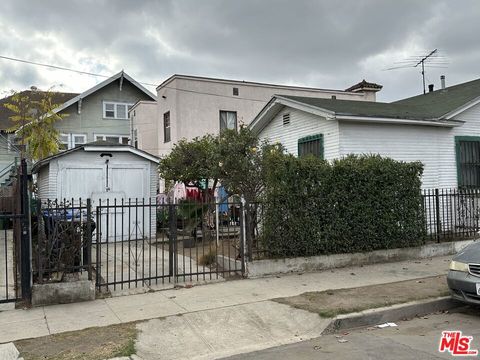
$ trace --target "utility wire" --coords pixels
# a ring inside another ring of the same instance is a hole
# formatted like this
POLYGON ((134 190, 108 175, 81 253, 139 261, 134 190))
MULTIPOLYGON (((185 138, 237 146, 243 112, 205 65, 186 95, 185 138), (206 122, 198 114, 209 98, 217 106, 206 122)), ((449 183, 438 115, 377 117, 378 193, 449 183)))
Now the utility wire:
MULTIPOLYGON (((32 65, 40 66, 54 69, 59 70, 74 72, 80 74, 99 77, 105 78, 109 78, 110 76, 77 70, 65 67, 35 62, 16 58, 9 57, 1 55, 0 54, 0 59, 8 60, 13 61, 19 62, 32 65)), ((141 84, 149 86, 153 86, 156 87, 157 85, 149 83, 143 82, 138 82, 141 84)))
MULTIPOLYGON (((69 68, 53 65, 41 63, 0 55, 0 59, 14 61, 32 65, 50 68, 58 70, 68 71, 85 75, 100 77, 105 78, 109 78, 110 76, 77 70, 69 68)), ((164 86, 164 88, 191 93, 221 97, 230 98, 240 100, 247 100, 265 103, 269 102, 264 99, 246 98, 239 96, 227 95, 204 92, 186 89, 177 88, 168 86, 164 86)), ((150 83, 142 82, 138 82, 138 83, 149 86, 158 87, 158 85, 150 83)))

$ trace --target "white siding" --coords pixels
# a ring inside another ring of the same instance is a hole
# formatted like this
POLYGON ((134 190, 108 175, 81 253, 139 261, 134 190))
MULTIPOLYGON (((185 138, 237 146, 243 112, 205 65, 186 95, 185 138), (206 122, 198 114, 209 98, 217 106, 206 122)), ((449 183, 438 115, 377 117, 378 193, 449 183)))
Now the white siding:
POLYGON ((454 156, 454 142, 452 129, 435 127, 407 125, 377 124, 366 123, 340 122, 340 156, 351 154, 378 154, 402 161, 421 161, 424 165, 423 188, 448 187, 456 187, 456 166, 454 156))
POLYGON ((453 128, 443 128, 422 126, 340 122, 340 157, 352 153, 359 154, 366 153, 375 153, 405 161, 421 161, 424 165, 423 188, 457 188, 457 172, 455 148, 455 136, 480 136, 480 104, 460 114, 454 118, 465 122, 462 126, 453 128))
POLYGON ((298 139, 307 136, 318 134, 323 134, 324 140, 324 156, 326 160, 331 160, 339 156, 339 140, 338 123, 334 120, 327 120, 324 118, 295 109, 284 107, 260 133, 260 138, 269 140, 272 144, 278 142, 284 145, 288 153, 298 156, 298 139), (283 115, 290 112, 290 124, 283 126, 283 115))
POLYGON ((50 186, 48 174, 49 174, 49 165, 46 165, 39 173, 37 177, 37 193, 40 199, 44 199, 48 198, 49 190, 49 184, 50 186))

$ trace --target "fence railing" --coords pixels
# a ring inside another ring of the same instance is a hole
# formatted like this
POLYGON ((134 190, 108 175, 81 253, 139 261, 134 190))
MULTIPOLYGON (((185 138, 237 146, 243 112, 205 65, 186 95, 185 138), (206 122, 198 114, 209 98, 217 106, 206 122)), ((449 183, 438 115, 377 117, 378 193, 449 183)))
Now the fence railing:
POLYGON ((479 236, 480 202, 480 189, 428 189, 423 191, 424 207, 424 212, 427 236, 430 240, 434 240, 438 242, 449 240, 465 239, 474 238, 479 236))
POLYGON ((242 204, 238 202, 205 203, 193 201, 183 201, 177 204, 157 204, 155 199, 102 199, 88 200, 76 199, 57 201, 37 201, 34 241, 34 282, 60 281, 67 274, 78 274, 86 271, 90 280, 94 278, 98 291, 111 291, 142 286, 152 286, 181 281, 200 281, 226 278, 244 273, 242 230, 243 219, 241 215, 242 204))
MULTIPOLYGON (((266 204, 234 202, 206 203, 191 201, 183 201, 177 204, 159 204, 153 199, 113 199, 45 201, 37 201, 36 227, 34 231, 34 278, 36 282, 55 281, 65 274, 87 272, 89 279, 95 279, 97 289, 114 290, 142 286, 149 286, 180 281, 196 281, 218 279, 244 274, 245 262, 260 258, 276 257, 293 252, 291 247, 284 252, 278 248, 273 252, 271 246, 275 245, 275 239, 265 242, 266 204)), ((480 223, 480 190, 434 189, 423 191, 422 197, 414 200, 419 203, 410 219, 420 231, 414 235, 420 244, 427 241, 447 241, 479 237, 480 223), (419 240, 417 234, 423 234, 419 240)), ((395 218, 395 211, 383 208, 383 211, 389 211, 389 230, 398 228, 397 238, 403 234, 404 220, 395 218)), ((315 242, 330 241, 322 232, 322 226, 317 226, 316 230, 304 232, 315 242)), ((289 217, 278 218, 279 229, 288 229, 289 217)), ((318 255, 314 247, 298 251, 306 256, 318 255)), ((272 230, 272 221, 269 217, 270 234, 282 234, 272 230)), ((290 240, 294 247, 297 240, 293 234, 290 240)), ((316 211, 311 209, 299 207, 301 211, 316 211)), ((310 238, 299 246, 309 245, 310 238)), ((372 228, 382 227, 381 223, 372 228)))
POLYGON ((92 235, 95 229, 95 223, 92 216, 91 200, 73 199, 68 200, 64 199, 60 201, 56 200, 37 201, 35 214, 33 218, 33 270, 34 282, 39 283, 62 280, 65 274, 77 274, 87 271, 88 279, 92 279, 91 247, 92 241, 92 235))

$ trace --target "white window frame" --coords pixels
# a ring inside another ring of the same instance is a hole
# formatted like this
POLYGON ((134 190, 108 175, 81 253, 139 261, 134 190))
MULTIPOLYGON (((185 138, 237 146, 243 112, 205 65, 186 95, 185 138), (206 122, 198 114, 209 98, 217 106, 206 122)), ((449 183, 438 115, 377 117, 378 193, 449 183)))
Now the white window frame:
POLYGON ((95 141, 104 140, 102 141, 107 141, 106 138, 109 137, 114 137, 118 138, 118 140, 119 144, 123 144, 122 141, 123 138, 126 138, 128 141, 127 145, 128 144, 130 144, 130 140, 128 135, 109 134, 94 134, 94 137, 95 141), (99 139, 100 138, 102 139, 99 139))
MULTIPOLYGON (((67 137, 67 149, 71 149, 77 146, 78 145, 83 145, 87 143, 87 136, 86 134, 68 133, 61 133, 58 135, 67 137), (83 142, 77 144, 76 142, 75 144, 75 137, 81 137, 83 138, 83 142)), ((62 144, 66 144, 64 143, 62 142, 62 144)))
POLYGON ((135 104, 131 103, 124 102, 108 101, 103 101, 103 119, 108 120, 129 120, 129 112, 130 108, 135 104), (125 105, 126 107, 125 116, 127 117, 123 118, 119 118, 117 114, 117 106, 120 105, 125 105), (106 114, 106 105, 109 104, 113 104, 114 106, 114 117, 107 117, 106 114))

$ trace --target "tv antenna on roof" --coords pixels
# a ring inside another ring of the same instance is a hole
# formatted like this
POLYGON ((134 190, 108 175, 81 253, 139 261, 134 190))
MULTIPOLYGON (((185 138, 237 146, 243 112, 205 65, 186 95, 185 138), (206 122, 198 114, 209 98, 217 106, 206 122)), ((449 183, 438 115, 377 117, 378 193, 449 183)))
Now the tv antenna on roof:
POLYGON ((449 65, 446 57, 439 54, 439 49, 434 49, 427 54, 410 56, 402 61, 394 62, 400 65, 392 67, 383 70, 391 70, 407 68, 415 68, 421 66, 421 71, 423 86, 423 93, 426 94, 425 79, 425 67, 436 68, 446 68, 447 66, 442 65, 449 65))

